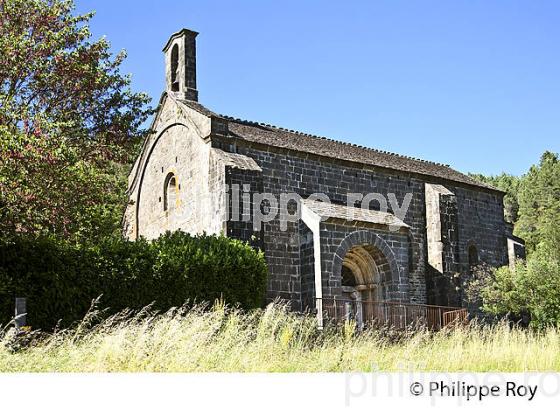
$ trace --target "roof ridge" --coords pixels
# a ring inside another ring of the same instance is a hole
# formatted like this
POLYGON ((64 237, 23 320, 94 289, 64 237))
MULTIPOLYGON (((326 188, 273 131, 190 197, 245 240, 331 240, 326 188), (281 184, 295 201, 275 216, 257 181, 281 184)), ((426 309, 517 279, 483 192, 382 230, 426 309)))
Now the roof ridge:
POLYGON ((253 121, 220 114, 220 117, 232 121, 245 125, 250 125, 270 128, 298 135, 301 135, 317 139, 327 140, 348 146, 351 146, 387 155, 395 156, 400 158, 422 162, 445 167, 450 168, 450 164, 439 163, 432 161, 414 157, 400 154, 394 152, 382 150, 349 142, 338 140, 333 138, 306 133, 301 131, 293 130, 261 122, 253 121))
POLYGON ((453 181, 494 191, 503 192, 493 187, 478 181, 467 175, 454 169, 449 165, 386 151, 353 143, 342 141, 327 137, 315 135, 269 124, 237 118, 213 112, 200 103, 188 100, 180 100, 180 102, 208 117, 217 118, 228 121, 232 124, 237 124, 256 128, 245 136, 240 129, 238 137, 252 141, 261 142, 267 145, 277 146, 304 152, 366 164, 423 175, 433 176, 444 180, 453 181), (338 144, 340 152, 327 152, 321 148, 323 144, 319 141, 326 141, 327 151, 334 150, 338 144), (267 137, 263 140, 265 132, 280 138, 275 139, 267 137), (304 136, 308 139, 298 140, 297 136, 304 136), (355 147, 360 150, 347 149, 343 147, 355 147), (280 134, 285 132, 285 138, 280 134), (330 148, 329 144, 336 144, 330 148), (393 161, 398 157, 399 161, 393 161))

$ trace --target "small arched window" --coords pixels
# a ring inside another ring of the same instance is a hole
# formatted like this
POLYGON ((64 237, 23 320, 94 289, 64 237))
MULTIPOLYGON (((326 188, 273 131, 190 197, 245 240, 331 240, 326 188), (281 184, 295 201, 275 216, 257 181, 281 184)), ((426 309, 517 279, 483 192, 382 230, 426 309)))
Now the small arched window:
POLYGON ((164 211, 170 213, 174 211, 176 207, 177 200, 179 188, 176 177, 173 173, 169 173, 165 178, 164 187, 164 211))
POLYGON ((476 247, 476 246, 471 244, 468 248, 468 257, 469 269, 472 271, 479 263, 478 251, 476 247))
POLYGON ((178 46, 179 45, 175 44, 172 49, 171 54, 171 91, 179 91, 179 77, 178 73, 179 61, 179 51, 178 46))

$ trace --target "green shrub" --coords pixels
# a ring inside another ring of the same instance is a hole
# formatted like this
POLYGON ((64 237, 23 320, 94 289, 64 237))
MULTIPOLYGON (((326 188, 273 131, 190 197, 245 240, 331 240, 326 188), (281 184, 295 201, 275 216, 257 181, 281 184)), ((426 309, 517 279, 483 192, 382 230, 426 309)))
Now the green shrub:
POLYGON ((203 235, 194 237, 181 232, 173 232, 165 235, 154 241, 139 240, 134 242, 112 238, 95 245, 73 245, 66 242, 45 238, 31 240, 22 238, 0 245, 0 323, 6 323, 13 318, 15 297, 27 297, 28 324, 36 328, 51 329, 62 319, 61 325, 66 326, 83 317, 93 300, 101 294, 101 306, 111 312, 117 312, 127 308, 139 309, 153 302, 155 309, 165 310, 189 302, 213 301, 220 298, 230 304, 236 304, 243 308, 261 307, 265 293, 267 269, 262 252, 256 251, 245 243, 220 236, 203 235))
POLYGON ((531 317, 531 327, 544 328, 548 326, 560 326, 560 265, 559 261, 542 252, 538 251, 530 255, 527 261, 518 261, 514 269, 503 267, 496 270, 493 276, 488 279, 482 290, 483 307, 486 312, 498 315, 507 314, 520 315, 527 311, 531 317))

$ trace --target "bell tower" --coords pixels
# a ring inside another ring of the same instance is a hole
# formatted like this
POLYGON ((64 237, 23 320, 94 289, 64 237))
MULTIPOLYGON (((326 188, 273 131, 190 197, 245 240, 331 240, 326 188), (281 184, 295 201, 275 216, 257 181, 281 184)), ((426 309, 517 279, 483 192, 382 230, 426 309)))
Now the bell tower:
POLYGON ((182 29, 171 36, 164 47, 163 50, 165 56, 166 76, 166 91, 172 93, 179 99, 198 101, 198 93, 196 83, 196 40, 197 32, 187 29, 182 29))

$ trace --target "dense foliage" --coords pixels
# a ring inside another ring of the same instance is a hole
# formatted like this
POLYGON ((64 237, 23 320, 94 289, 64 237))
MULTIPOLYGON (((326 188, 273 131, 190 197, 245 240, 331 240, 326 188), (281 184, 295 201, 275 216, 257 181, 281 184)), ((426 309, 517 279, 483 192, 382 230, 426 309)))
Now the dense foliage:
POLYGON ((544 327, 550 325, 560 325, 560 161, 557 154, 545 151, 538 165, 532 166, 527 174, 521 177, 514 177, 506 174, 496 177, 476 177, 505 191, 506 219, 509 211, 515 226, 515 233, 526 241, 528 256, 527 261, 519 261, 513 269, 506 267, 495 270, 481 270, 471 282, 471 287, 479 291, 485 311, 496 315, 511 314, 516 318, 526 313, 530 315, 532 327, 544 327))
POLYGON ((73 16, 73 2, 65 0, 0 0, 0 224, 2 236, 51 234, 72 239, 95 239, 117 232, 124 200, 125 176, 135 146, 144 134, 142 126, 150 112, 147 95, 130 91, 130 77, 119 72, 125 52, 112 57, 109 43, 104 39, 92 41, 88 25, 92 14, 73 16))
POLYGON ((505 313, 512 313, 517 318, 521 318, 524 313, 530 314, 533 327, 545 327, 549 325, 560 326, 560 261, 538 253, 533 255, 525 262, 518 262, 515 269, 504 267, 497 269, 493 274, 492 278, 482 290, 482 295, 486 311, 498 315, 505 313))
POLYGON ((94 13, 74 15, 74 3, 70 0, 0 0, 0 322, 7 323, 13 315, 14 297, 19 296, 28 298, 28 323, 35 327, 52 328, 60 318, 63 326, 83 317, 93 300, 102 294, 101 305, 112 312, 128 308, 141 308, 153 302, 156 309, 166 309, 191 301, 213 301, 220 298, 245 308, 260 306, 265 289, 266 269, 263 256, 245 244, 222 237, 206 236, 194 237, 181 233, 169 234, 153 242, 143 240, 129 242, 121 238, 120 225, 126 198, 126 176, 142 139, 147 134, 142 125, 151 113, 148 95, 131 91, 130 77, 121 73, 120 68, 126 53, 111 54, 109 43, 104 39, 92 40, 88 24, 94 13))
POLYGON ((167 234, 152 242, 141 240, 134 242, 113 238, 102 241, 96 245, 74 245, 66 241, 44 238, 35 240, 20 238, 0 246, 0 322, 5 324, 13 317, 14 297, 27 297, 28 311, 28 323, 35 328, 52 329, 60 318, 63 325, 68 325, 74 321, 82 318, 95 298, 102 294, 101 306, 114 313, 127 308, 139 309, 153 302, 155 309, 167 309, 189 302, 211 301, 221 299, 230 304, 238 304, 244 308, 260 307, 265 293, 267 269, 262 252, 257 252, 247 244, 220 236, 193 236, 180 232, 167 234))
POLYGON ((560 161, 557 154, 546 152, 542 157, 539 165, 532 166, 528 173, 522 179, 518 198, 519 206, 519 217, 516 227, 516 233, 525 239, 529 252, 541 251, 553 258, 560 261, 560 161))

